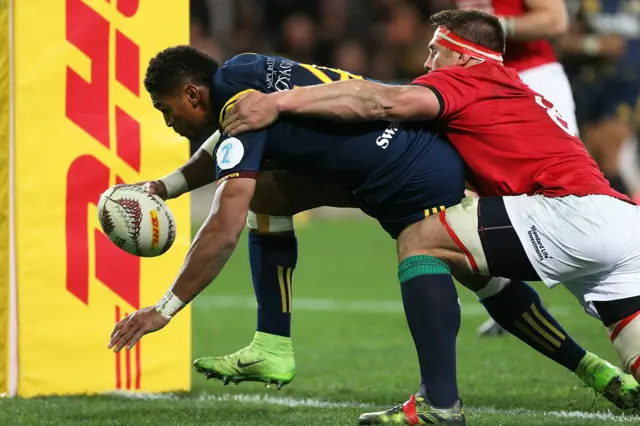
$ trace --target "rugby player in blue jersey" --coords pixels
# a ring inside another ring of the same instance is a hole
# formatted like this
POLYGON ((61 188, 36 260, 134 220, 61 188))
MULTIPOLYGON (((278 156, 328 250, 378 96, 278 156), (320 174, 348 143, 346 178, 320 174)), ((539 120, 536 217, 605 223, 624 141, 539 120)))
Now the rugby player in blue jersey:
MULTIPOLYGON (((208 375, 228 381, 254 380, 283 385, 293 380, 295 369, 290 334, 291 285, 297 245, 290 215, 320 205, 356 206, 379 221, 385 230, 401 244, 405 228, 439 210, 458 203, 463 196, 464 178, 462 162, 451 146, 423 126, 396 123, 330 124, 310 118, 282 119, 266 130, 245 134, 239 138, 211 136, 187 166, 161 180, 169 198, 217 179, 219 184, 210 215, 194 241, 185 264, 171 289, 155 307, 145 308, 117 324, 109 345, 117 350, 133 346, 142 335, 160 329, 217 276, 236 245, 246 219, 251 231, 249 239, 252 271, 258 304, 258 331, 251 346, 227 357, 196 359, 196 368, 208 375), (276 194, 284 188, 306 195, 287 211, 260 211, 272 216, 261 216, 249 211, 266 194, 276 194), (268 168, 287 171, 261 173, 268 168), (301 191, 306 184, 314 191, 301 191)), ((213 60, 187 46, 164 50, 151 61, 145 82, 157 109, 164 114, 167 125, 183 136, 195 138, 211 123, 221 123, 226 112, 242 93, 253 91, 270 92, 331 81, 362 78, 342 71, 301 64, 282 58, 253 54, 238 55, 219 69, 213 60)), ((455 378, 455 339, 460 323, 460 308, 448 265, 432 256, 413 256, 399 259, 399 275, 406 315, 418 353, 423 386, 413 402, 413 417, 423 423, 465 424, 455 378)), ((563 337, 560 349, 553 354, 541 352, 563 365, 567 359, 581 367, 576 372, 585 382, 602 393, 613 380, 621 380, 619 371, 592 355, 588 369, 581 362, 587 352, 578 346, 540 304, 538 309, 563 337)), ((405 415, 379 418, 394 422, 406 419, 405 415)), ((535 339, 517 336, 536 349, 535 339)))

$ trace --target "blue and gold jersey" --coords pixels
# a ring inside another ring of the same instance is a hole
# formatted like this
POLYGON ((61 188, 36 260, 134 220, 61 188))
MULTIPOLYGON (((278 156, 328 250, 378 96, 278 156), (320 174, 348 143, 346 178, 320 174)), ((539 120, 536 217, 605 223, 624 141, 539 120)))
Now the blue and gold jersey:
MULTIPOLYGON (((323 120, 298 117, 281 119, 268 129, 220 139, 216 151, 217 177, 219 181, 237 177, 251 177, 257 175, 266 160, 284 170, 325 180, 353 194, 363 211, 379 220, 385 229, 394 237, 406 226, 433 212, 458 203, 464 194, 464 174, 462 161, 454 148, 435 133, 421 125, 381 122, 359 123, 336 123, 323 120)), ((271 92, 327 82, 361 77, 341 71, 302 64, 283 58, 252 54, 244 54, 231 59, 216 72, 211 89, 212 103, 220 121, 241 93, 252 90, 271 92)))

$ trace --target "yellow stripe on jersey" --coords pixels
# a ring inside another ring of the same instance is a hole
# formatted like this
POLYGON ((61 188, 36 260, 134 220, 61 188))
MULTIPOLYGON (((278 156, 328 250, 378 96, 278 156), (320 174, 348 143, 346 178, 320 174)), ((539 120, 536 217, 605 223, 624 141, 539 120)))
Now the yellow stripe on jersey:
POLYGON ((254 89, 247 89, 240 92, 239 92, 230 98, 224 105, 221 109, 219 117, 219 123, 221 127, 223 122, 226 111, 226 110, 233 106, 233 105, 238 99, 242 95, 247 93, 257 91, 254 89))
POLYGON ((330 83, 333 81, 328 75, 317 68, 311 65, 305 64, 300 64, 300 68, 301 67, 307 70, 311 73, 323 83, 330 83))

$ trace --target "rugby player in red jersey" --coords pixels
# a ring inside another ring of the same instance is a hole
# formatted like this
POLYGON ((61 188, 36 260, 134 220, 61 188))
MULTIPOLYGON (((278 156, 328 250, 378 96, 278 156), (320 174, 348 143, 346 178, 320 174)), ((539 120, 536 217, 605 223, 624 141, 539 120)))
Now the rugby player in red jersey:
MULTIPOLYGON (((587 312, 601 319, 626 369, 639 377, 640 331, 640 288, 637 284, 640 278, 640 209, 625 196, 613 190, 572 129, 553 104, 524 84, 513 70, 503 66, 504 30, 495 16, 483 12, 458 10, 440 12, 431 19, 439 27, 430 45, 431 53, 425 65, 430 72, 406 86, 394 86, 359 80, 345 81, 268 95, 250 94, 237 102, 223 126, 227 133, 233 134, 270 125, 281 114, 300 114, 345 121, 384 119, 391 121, 437 121, 466 162, 469 170, 467 178, 483 198, 469 199, 439 215, 429 217, 405 231, 412 235, 399 249, 400 253, 419 253, 445 260, 456 274, 470 273, 506 277, 513 280, 493 279, 486 287, 474 289, 487 308, 503 303, 501 308, 492 310, 492 316, 514 335, 538 333, 550 354, 560 349, 562 336, 558 335, 539 312, 535 292, 521 280, 544 281, 550 288, 562 282, 578 299, 587 312)), ((363 424, 394 423, 416 424, 416 398, 411 398, 402 408, 362 416, 363 424)))
MULTIPOLYGON (((503 27, 507 41, 504 58, 504 66, 515 69, 523 82, 550 101, 561 112, 569 127, 577 133, 578 131, 573 93, 563 66, 558 61, 550 39, 560 36, 568 30, 569 20, 566 4, 563 0, 457 0, 456 4, 459 9, 473 9, 482 10, 497 15, 503 27)), ((504 335, 506 331, 490 318, 477 329, 480 336, 504 335)))

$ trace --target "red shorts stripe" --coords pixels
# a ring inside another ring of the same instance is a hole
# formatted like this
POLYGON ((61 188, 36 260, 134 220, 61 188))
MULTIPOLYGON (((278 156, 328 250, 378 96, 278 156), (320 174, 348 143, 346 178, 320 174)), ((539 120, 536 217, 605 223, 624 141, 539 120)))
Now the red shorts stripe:
POLYGON ((468 260, 471 266, 474 273, 478 273, 479 269, 475 260, 469 251, 455 233, 446 220, 446 211, 440 211, 439 214, 440 221, 447 232, 454 242, 460 249, 464 254, 468 260))
POLYGON ((622 330, 635 318, 639 315, 640 315, 640 311, 637 312, 625 318, 621 321, 618 324, 613 331, 610 336, 610 340, 613 342, 617 337, 622 330))

